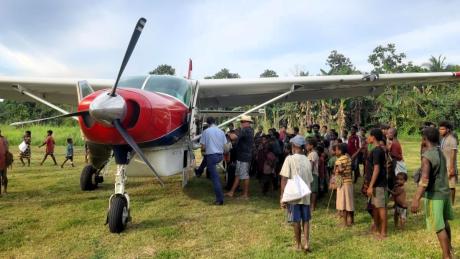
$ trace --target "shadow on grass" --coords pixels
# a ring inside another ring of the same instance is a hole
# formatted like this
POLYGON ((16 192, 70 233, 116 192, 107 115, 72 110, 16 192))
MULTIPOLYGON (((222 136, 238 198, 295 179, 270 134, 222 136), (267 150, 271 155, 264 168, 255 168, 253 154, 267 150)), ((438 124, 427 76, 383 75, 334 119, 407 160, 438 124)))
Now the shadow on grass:
MULTIPOLYGON (((279 197, 278 191, 273 191, 264 196, 262 193, 260 184, 258 180, 251 177, 249 191, 250 189, 250 199, 248 200, 239 199, 238 196, 241 194, 237 191, 235 194, 235 197, 231 198, 227 197, 224 198, 224 204, 230 206, 234 204, 240 204, 238 205, 246 204, 252 209, 256 212, 262 211, 259 209, 274 209, 279 207, 278 199, 279 197)), ((212 184, 210 180, 204 177, 199 178, 192 178, 189 182, 187 186, 183 190, 184 194, 188 196, 191 199, 200 201, 204 203, 211 204, 215 201, 215 196, 212 184)), ((224 185, 222 179, 221 180, 222 187, 224 185)), ((224 189, 224 193, 226 192, 224 189)))

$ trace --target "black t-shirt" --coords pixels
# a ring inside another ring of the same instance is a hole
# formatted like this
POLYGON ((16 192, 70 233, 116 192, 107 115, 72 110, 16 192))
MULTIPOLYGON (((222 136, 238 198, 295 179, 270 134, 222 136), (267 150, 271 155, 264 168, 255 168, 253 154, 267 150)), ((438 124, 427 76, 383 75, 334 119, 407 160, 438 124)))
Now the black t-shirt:
POLYGON ((374 187, 386 187, 387 185, 387 174, 385 166, 386 162, 385 152, 382 147, 378 146, 373 149, 367 159, 368 163, 368 170, 367 174, 369 178, 368 180, 369 184, 373 173, 374 165, 379 165, 379 172, 378 176, 374 185, 374 187))
POLYGON ((238 141, 236 147, 236 152, 237 160, 243 162, 250 162, 252 157, 252 151, 254 143, 254 131, 252 128, 248 127, 249 128, 242 128, 238 137, 238 141))

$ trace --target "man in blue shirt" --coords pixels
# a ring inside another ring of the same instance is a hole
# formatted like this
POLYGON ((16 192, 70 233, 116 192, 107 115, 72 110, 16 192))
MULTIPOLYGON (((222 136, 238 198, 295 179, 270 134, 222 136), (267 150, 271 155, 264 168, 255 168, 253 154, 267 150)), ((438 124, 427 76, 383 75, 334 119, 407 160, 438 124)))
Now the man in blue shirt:
POLYGON ((203 132, 200 140, 201 148, 204 152, 204 161, 200 166, 195 172, 196 176, 200 176, 203 172, 204 167, 206 167, 209 174, 213 183, 214 190, 216 197, 215 205, 223 205, 223 193, 221 185, 219 176, 217 172, 216 165, 223 160, 223 156, 224 150, 224 146, 227 142, 224 132, 215 125, 215 119, 212 117, 208 117, 207 120, 209 127, 203 132))

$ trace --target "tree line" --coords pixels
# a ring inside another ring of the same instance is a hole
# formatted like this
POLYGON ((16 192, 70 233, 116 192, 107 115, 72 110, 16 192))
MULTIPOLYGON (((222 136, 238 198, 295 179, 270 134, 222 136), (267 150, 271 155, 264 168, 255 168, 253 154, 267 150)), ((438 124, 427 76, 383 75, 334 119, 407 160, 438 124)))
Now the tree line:
MULTIPOLYGON (((382 94, 378 96, 367 96, 348 98, 334 98, 312 101, 284 103, 276 103, 266 107, 266 114, 263 124, 270 127, 278 127, 282 125, 303 127, 309 124, 316 123, 333 127, 339 130, 355 125, 369 127, 383 123, 390 124, 409 134, 415 133, 424 121, 438 121, 444 119, 452 121, 456 126, 460 126, 460 94, 459 83, 451 83, 437 84, 421 83, 414 85, 403 84, 387 86, 382 94)), ((416 65, 409 61, 405 53, 397 51, 395 44, 378 45, 367 58, 372 67, 372 73, 394 73, 460 71, 460 65, 446 64, 446 56, 431 56, 427 62, 421 65, 416 65)), ((30 102, 18 102, 6 100, 0 104, 0 121, 7 123, 35 118, 51 116, 55 114, 54 110, 43 105, 30 102)), ((321 70, 321 75, 338 75, 361 74, 362 72, 357 70, 350 59, 336 50, 332 50, 326 60, 327 70, 321 70)), ((223 68, 213 75, 204 77, 208 79, 241 78, 238 73, 230 72, 228 68, 223 68)), ((161 64, 148 74, 165 75, 175 75, 176 71, 173 67, 167 64, 161 64)), ((271 69, 267 69, 261 73, 259 77, 278 77, 277 72, 271 69)), ((71 125, 76 123, 72 120, 58 120, 51 123, 58 125, 64 124, 71 125)), ((308 76, 309 72, 296 68, 295 76, 308 76)))

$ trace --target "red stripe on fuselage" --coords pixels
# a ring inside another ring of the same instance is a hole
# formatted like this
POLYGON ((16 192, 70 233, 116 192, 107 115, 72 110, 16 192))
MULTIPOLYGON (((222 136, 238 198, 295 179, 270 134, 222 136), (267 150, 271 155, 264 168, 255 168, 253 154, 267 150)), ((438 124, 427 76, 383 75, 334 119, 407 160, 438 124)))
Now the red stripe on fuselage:
MULTIPOLYGON (((128 132, 137 143, 151 142, 160 138, 170 133, 183 125, 186 121, 188 109, 181 101, 169 96, 146 91, 138 89, 123 88, 117 90, 117 93, 124 98, 128 105, 126 118, 122 122, 126 128, 134 115, 134 105, 130 105, 130 101, 139 104, 139 116, 136 123, 132 127, 127 129, 128 132)), ((80 116, 79 121, 84 135, 89 141, 104 144, 127 144, 120 135, 115 128, 105 126, 97 122, 90 127, 87 128, 80 116)), ((101 94, 105 94, 108 90, 102 90, 89 95, 80 102, 78 109, 80 111, 89 109, 89 105, 95 98, 101 94)))

